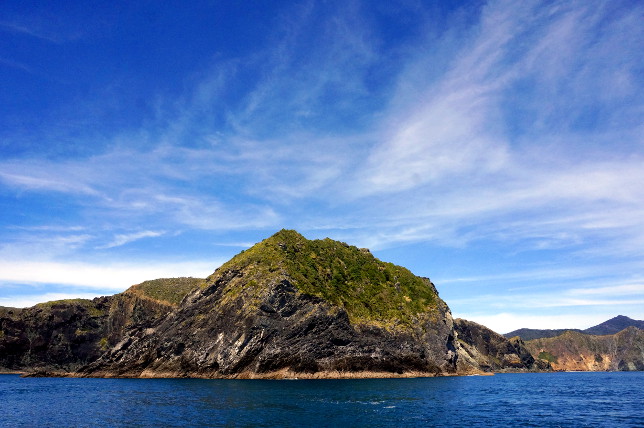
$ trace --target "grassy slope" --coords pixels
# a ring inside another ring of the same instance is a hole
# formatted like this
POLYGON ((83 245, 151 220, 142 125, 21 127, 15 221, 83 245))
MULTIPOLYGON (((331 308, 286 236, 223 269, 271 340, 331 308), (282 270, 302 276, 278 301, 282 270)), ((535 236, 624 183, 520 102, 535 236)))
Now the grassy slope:
POLYGON ((174 306, 178 306, 181 301, 187 294, 196 289, 206 284, 204 279, 188 277, 181 277, 177 278, 164 278, 146 281, 142 283, 132 286, 125 292, 134 294, 140 297, 148 298, 156 301, 174 306))
MULTIPOLYGON (((146 298, 164 304, 176 307, 187 294, 205 284, 205 280, 200 278, 184 277, 176 278, 164 278, 146 281, 131 287, 122 294, 132 294, 142 298, 146 298)), ((91 309, 96 306, 93 300, 78 298, 69 299, 50 301, 36 304, 35 307, 43 309, 61 305, 78 305, 91 309)))
MULTIPOLYGON (((275 278, 287 276, 300 292, 319 297, 346 310, 352 320, 356 322, 374 322, 386 325, 403 324, 409 325, 415 322, 417 315, 436 308, 438 300, 434 287, 425 279, 413 275, 408 269, 378 260, 367 250, 329 239, 319 240, 308 240, 295 231, 283 230, 242 252, 223 265, 216 273, 232 270, 243 270, 245 278, 249 279, 243 286, 250 288, 275 278)), ((205 285, 206 281, 198 278, 163 278, 147 281, 130 287, 124 294, 131 294, 176 307, 188 293, 205 285)), ((40 303, 41 308, 58 304, 77 304, 90 307, 94 306, 92 300, 80 299, 40 303)), ((262 286, 258 285, 257 292, 261 292, 262 286)))
POLYGON ((393 323, 412 324, 417 314, 425 312, 435 307, 438 299, 435 290, 427 280, 413 275, 408 269, 376 259, 369 251, 329 239, 319 240, 308 240, 295 231, 283 230, 236 256, 217 271, 243 270, 248 278, 265 279, 285 274, 301 292, 319 297, 346 310, 352 320, 358 322, 375 322, 389 325, 393 323))

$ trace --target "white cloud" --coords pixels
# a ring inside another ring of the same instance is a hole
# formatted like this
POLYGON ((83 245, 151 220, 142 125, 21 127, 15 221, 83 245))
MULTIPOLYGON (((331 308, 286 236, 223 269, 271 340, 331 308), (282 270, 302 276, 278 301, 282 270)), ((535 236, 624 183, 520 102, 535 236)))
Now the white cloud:
POLYGON ((96 289, 118 292, 123 291, 130 286, 150 279, 185 276, 202 277, 208 276, 223 262, 222 260, 169 263, 123 264, 112 263, 96 264, 73 262, 32 261, 18 260, 8 261, 4 260, 0 262, 0 282, 7 284, 25 284, 25 288, 32 284, 60 284, 75 288, 96 289))
POLYGON ((97 248, 105 249, 112 248, 124 245, 144 238, 156 237, 163 236, 166 232, 154 231, 142 231, 134 233, 126 234, 118 234, 115 236, 113 241, 103 246, 97 248))
MULTIPOLYGON (((12 235, 4 240, 0 245, 0 258, 5 261, 22 259, 31 260, 35 258, 42 259, 47 259, 55 256, 66 257, 85 247, 95 236, 88 233, 79 234, 75 233, 62 233, 55 228, 52 230, 45 225, 34 230, 28 230, 24 231, 18 228, 19 232, 17 235, 12 235)), ((69 232, 76 232, 76 230, 72 230, 69 232)))
MULTIPOLYGON (((532 250, 567 250, 568 263, 593 263, 607 275, 621 275, 614 257, 639 257, 644 243, 644 178, 639 74, 642 6, 615 2, 531 2, 489 1, 478 16, 463 10, 474 24, 455 35, 427 36, 431 43, 410 46, 388 57, 355 6, 348 6, 330 20, 319 20, 312 2, 297 10, 296 17, 285 21, 269 50, 248 57, 225 61, 185 82, 195 85, 176 101, 160 102, 156 127, 126 135, 112 135, 112 146, 102 153, 69 160, 21 158, 0 160, 0 181, 12 191, 60 192, 87 234, 43 237, 4 235, 3 254, 63 256, 108 241, 102 248, 112 248, 168 230, 234 231, 289 226, 319 231, 328 228, 348 242, 376 249, 417 242, 463 247, 474 242, 502 243, 493 250, 506 254, 532 250), (386 66, 390 78, 376 90, 368 85, 372 70, 386 66), (238 87, 242 69, 245 88, 231 101, 229 87, 238 87), (144 231, 113 235, 115 223, 122 230, 144 231)), ((48 283, 47 276, 75 286, 107 287, 127 280, 107 267, 20 261, 7 275, 13 281, 48 283), (74 273, 65 280, 64 269, 74 273)), ((586 296, 556 295, 568 305, 603 304, 605 295, 586 292, 586 296)), ((114 269, 136 277, 117 287, 166 274, 122 266, 114 269)), ((543 279, 553 283, 569 274, 555 269, 543 279)), ((502 283, 525 279, 497 274, 502 283)), ((627 285, 616 282, 617 291, 627 296, 627 285)))
POLYGON ((41 294, 26 295, 6 297, 0 297, 0 306, 19 308, 31 307, 39 303, 68 299, 75 299, 79 298, 86 299, 92 299, 96 297, 100 297, 100 295, 93 293, 43 293, 41 294))
POLYGON ((516 310, 520 309, 530 311, 541 309, 587 307, 587 308, 601 306, 607 307, 634 306, 644 304, 644 295, 637 293, 631 293, 632 297, 625 299, 623 294, 618 293, 619 298, 608 298, 613 296, 591 297, 576 297, 571 295, 565 291, 561 292, 554 291, 549 293, 535 293, 531 294, 519 293, 511 293, 507 294, 500 292, 497 294, 477 295, 467 298, 460 298, 450 299, 449 301, 452 306, 461 308, 484 304, 487 308, 501 311, 516 310))
POLYGON ((566 294, 573 296, 601 295, 604 296, 626 296, 630 295, 637 296, 644 296, 644 283, 637 283, 635 284, 611 285, 612 286, 589 288, 574 288, 567 291, 566 294))
MULTIPOLYGON (((39 170, 39 167, 45 167, 50 166, 44 163, 37 162, 37 165, 32 164, 28 166, 33 167, 31 174, 6 172, 0 170, 0 180, 12 186, 27 190, 52 191, 67 193, 76 193, 92 195, 98 195, 98 192, 90 187, 80 182, 61 177, 51 174, 46 170, 39 170)), ((10 169, 17 171, 23 169, 25 165, 21 162, 17 162, 13 165, 6 166, 2 169, 10 169)))
POLYGON ((6 31, 18 34, 26 35, 32 37, 52 43, 58 44, 62 41, 59 36, 50 32, 43 28, 40 28, 36 26, 28 26, 13 22, 0 22, 0 30, 6 31))

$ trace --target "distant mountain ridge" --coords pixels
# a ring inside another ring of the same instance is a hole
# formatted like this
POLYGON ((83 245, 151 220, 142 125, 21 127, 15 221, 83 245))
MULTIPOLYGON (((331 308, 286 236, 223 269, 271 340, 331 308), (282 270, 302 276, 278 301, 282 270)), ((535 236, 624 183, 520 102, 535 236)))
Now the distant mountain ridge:
POLYGON ((635 320, 623 315, 618 315, 618 316, 604 322, 596 326, 583 330, 583 333, 595 335, 608 335, 617 333, 629 327, 635 327, 644 330, 644 321, 640 320, 635 320))
POLYGON ((503 334, 506 338, 519 337, 525 341, 537 339, 557 337, 569 331, 593 335, 609 335, 617 333, 629 327, 634 327, 644 330, 644 321, 632 319, 626 316, 620 315, 615 317, 597 325, 584 330, 576 329, 534 329, 524 328, 503 334))

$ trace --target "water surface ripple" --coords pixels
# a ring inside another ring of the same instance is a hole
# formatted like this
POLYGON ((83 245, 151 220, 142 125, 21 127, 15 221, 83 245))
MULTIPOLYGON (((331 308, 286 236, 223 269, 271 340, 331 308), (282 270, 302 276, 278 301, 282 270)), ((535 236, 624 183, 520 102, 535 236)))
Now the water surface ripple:
POLYGON ((330 380, 208 380, 186 379, 89 379, 23 378, 13 375, 0 375, 0 427, 50 426, 54 427, 147 426, 273 427, 277 426, 356 427, 413 427, 428 426, 483 427, 501 426, 526 427, 644 427, 644 372, 604 373, 499 374, 494 376, 414 379, 330 380))

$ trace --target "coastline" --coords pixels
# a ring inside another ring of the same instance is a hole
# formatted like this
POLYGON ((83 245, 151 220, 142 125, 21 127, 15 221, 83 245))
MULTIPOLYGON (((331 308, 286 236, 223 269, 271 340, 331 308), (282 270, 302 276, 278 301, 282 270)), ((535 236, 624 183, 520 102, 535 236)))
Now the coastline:
POLYGON ((501 370, 489 372, 475 371, 464 371, 452 373, 441 373, 414 371, 398 373, 375 371, 346 372, 338 371, 321 371, 313 373, 295 372, 288 369, 283 369, 264 373, 244 372, 226 375, 217 372, 203 373, 160 371, 145 370, 139 373, 133 372, 116 373, 103 371, 90 374, 50 370, 20 371, 3 370, 0 374, 11 374, 23 377, 77 378, 131 379, 219 379, 242 380, 301 380, 366 379, 399 379, 447 377, 492 376, 499 374, 544 373, 607 373, 612 371, 549 370, 545 371, 517 370, 501 370))
POLYGON ((147 379, 214 379, 251 380, 305 380, 328 379, 394 379, 417 378, 444 377, 471 376, 494 376, 494 372, 473 372, 441 373, 414 371, 399 373, 372 371, 349 372, 335 371, 321 371, 313 373, 295 372, 287 369, 263 373, 245 372, 227 375, 219 373, 189 373, 149 371, 145 371, 138 373, 126 373, 99 372, 88 374, 73 372, 50 371, 46 370, 16 373, 26 377, 61 377, 70 378, 147 379))

